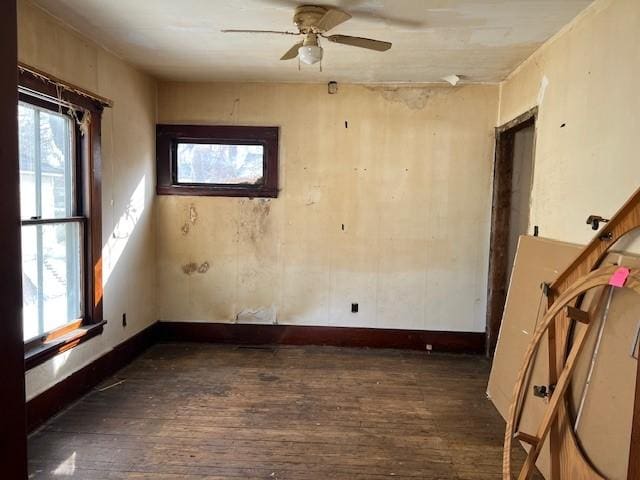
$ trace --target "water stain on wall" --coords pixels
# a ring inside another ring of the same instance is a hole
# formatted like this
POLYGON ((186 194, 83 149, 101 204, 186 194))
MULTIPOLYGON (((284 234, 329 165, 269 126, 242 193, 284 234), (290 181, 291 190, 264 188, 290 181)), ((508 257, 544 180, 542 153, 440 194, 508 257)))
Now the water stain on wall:
POLYGON ((189 275, 193 274, 194 273, 198 270, 198 265, 194 262, 189 262, 189 263, 182 265, 182 270, 184 274, 189 275))
POLYGON ((189 234, 191 226, 195 225, 198 219, 198 214, 194 204, 191 204, 188 209, 188 218, 183 224, 181 228, 183 235, 189 234))
POLYGON ((199 265, 195 262, 190 262, 182 265, 182 270, 185 275, 191 275, 195 273, 204 274, 208 272, 210 268, 210 264, 206 261, 199 265))
POLYGON ((434 93, 433 88, 419 87, 380 86, 368 86, 365 88, 378 93, 387 101, 395 103, 401 103, 413 110, 420 110, 426 107, 427 103, 434 93))
POLYGON ((194 204, 191 204, 189 208, 189 220, 193 226, 196 222, 198 218, 198 214, 194 204))
POLYGON ((270 199, 244 199, 240 201, 240 214, 238 222, 238 233, 239 239, 245 239, 249 241, 253 244, 257 244, 259 239, 269 230, 270 224, 269 217, 271 209, 270 199))

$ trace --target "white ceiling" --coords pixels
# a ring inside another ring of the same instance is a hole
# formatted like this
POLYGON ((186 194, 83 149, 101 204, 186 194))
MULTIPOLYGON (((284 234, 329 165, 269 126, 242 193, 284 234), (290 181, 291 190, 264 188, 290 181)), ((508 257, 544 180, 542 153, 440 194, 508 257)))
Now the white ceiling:
POLYGON ((337 6, 353 15, 352 19, 330 32, 360 36, 394 42, 390 51, 381 53, 324 42, 325 58, 320 73, 318 66, 303 66, 299 72, 297 60, 279 61, 280 56, 296 42, 297 36, 225 34, 220 29, 248 29, 293 30, 292 20, 294 6, 306 3, 290 0, 34 0, 42 8, 135 65, 162 79, 202 81, 261 81, 314 82, 332 80, 357 83, 380 82, 434 82, 449 74, 462 74, 467 82, 499 82, 539 46, 586 7, 593 0, 325 0, 320 4, 337 6))

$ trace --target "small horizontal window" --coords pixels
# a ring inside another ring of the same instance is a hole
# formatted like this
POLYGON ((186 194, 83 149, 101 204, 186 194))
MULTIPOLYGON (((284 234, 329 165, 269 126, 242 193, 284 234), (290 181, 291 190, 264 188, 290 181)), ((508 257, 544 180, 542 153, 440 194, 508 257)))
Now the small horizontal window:
POLYGON ((278 127, 157 125, 157 194, 173 195, 243 196, 250 197, 276 197, 278 192, 278 127))

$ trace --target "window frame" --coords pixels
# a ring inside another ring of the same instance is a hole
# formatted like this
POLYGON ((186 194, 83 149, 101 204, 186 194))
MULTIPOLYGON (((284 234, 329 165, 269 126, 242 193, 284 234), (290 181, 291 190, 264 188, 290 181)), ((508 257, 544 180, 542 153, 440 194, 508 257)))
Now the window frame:
MULTIPOLYGON (((103 317, 102 255, 101 134, 101 116, 105 106, 111 106, 108 101, 92 96, 78 88, 60 81, 34 69, 20 65, 18 71, 18 101, 56 112, 62 106, 65 110, 72 108, 82 115, 90 114, 90 122, 84 136, 74 121, 74 184, 77 192, 74 199, 77 202, 75 212, 83 225, 81 238, 82 291, 83 317, 74 322, 69 323, 25 342, 25 368, 29 370, 60 353, 70 349, 85 341, 102 333, 106 322, 103 317)), ((39 223, 62 223, 63 219, 50 220, 46 219, 37 220, 22 219, 21 225, 39 223)))
POLYGON ((192 125, 158 124, 156 128, 156 152, 157 182, 156 191, 158 195, 218 196, 227 197, 278 198, 278 169, 279 127, 208 125, 192 125), (263 145, 263 181, 259 184, 232 184, 186 183, 177 181, 177 146, 182 143, 206 144, 263 145))
MULTIPOLYGON (((82 207, 82 170, 81 157, 78 152, 81 147, 80 138, 80 129, 71 115, 64 111, 61 112, 59 106, 40 98, 35 98, 19 91, 18 96, 19 102, 38 109, 40 116, 43 111, 65 116, 69 122, 71 139, 70 145, 71 149, 70 161, 72 172, 71 181, 73 185, 72 214, 62 217, 48 217, 42 216, 26 217, 21 215, 22 234, 24 227, 32 227, 73 223, 79 226, 80 258, 79 258, 81 270, 79 280, 82 316, 73 321, 27 339, 24 343, 28 345, 41 342, 42 337, 48 337, 59 330, 65 330, 70 325, 75 325, 84 318, 87 302, 85 275, 86 267, 85 263, 86 251, 85 239, 87 227, 87 220, 82 207)), ((39 231, 38 236, 44 234, 39 231)), ((39 271, 43 266, 38 266, 39 271)), ((44 314, 40 311, 40 315, 44 314)))

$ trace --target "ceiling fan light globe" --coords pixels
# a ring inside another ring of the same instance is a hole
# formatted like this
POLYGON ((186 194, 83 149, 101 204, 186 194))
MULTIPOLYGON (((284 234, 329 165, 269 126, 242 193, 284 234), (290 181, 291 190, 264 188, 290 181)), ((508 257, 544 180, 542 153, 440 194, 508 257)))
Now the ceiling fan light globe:
POLYGON ((298 53, 300 61, 305 64, 310 65, 317 63, 321 61, 323 56, 323 49, 316 45, 309 45, 305 46, 301 46, 298 50, 298 53))

